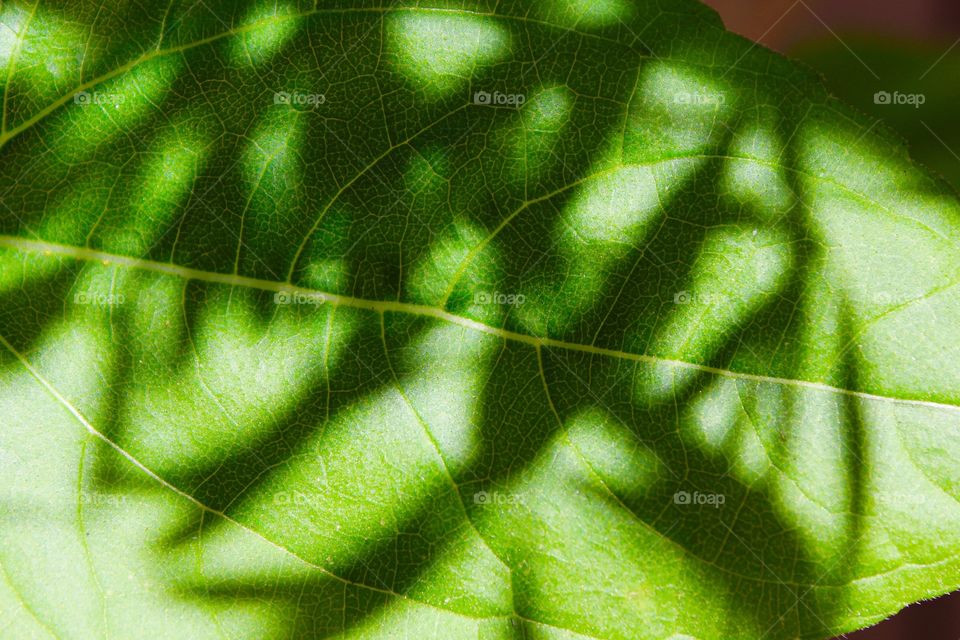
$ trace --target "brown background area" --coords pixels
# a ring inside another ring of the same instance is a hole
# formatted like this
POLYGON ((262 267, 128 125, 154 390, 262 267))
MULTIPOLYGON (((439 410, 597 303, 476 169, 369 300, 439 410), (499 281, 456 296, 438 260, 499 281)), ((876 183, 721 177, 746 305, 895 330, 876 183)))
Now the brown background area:
POLYGON ((781 52, 787 52, 798 43, 821 37, 830 37, 830 30, 839 35, 865 33, 930 40, 942 40, 948 44, 960 37, 960 0, 802 0, 702 0, 718 11, 729 29, 781 52))

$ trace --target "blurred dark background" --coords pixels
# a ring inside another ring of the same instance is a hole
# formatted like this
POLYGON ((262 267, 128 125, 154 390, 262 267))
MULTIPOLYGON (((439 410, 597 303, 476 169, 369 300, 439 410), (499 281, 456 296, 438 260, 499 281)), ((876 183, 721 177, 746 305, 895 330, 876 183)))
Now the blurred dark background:
MULTIPOLYGON (((907 139, 913 157, 944 178, 960 193, 960 0, 749 0, 702 0, 718 11, 729 29, 795 59, 800 59, 820 73, 833 94, 875 119, 881 119, 907 139), (923 94, 927 100, 922 106, 876 104, 876 92, 923 94)), ((851 640, 960 640, 960 591, 931 601, 915 604, 875 627, 843 636, 851 640)))
POLYGON ((703 0, 718 11, 729 29, 788 56, 805 62, 823 75, 827 85, 836 96, 875 119, 881 119, 907 139, 914 158, 945 179, 960 192, 960 126, 957 122, 960 93, 960 0, 727 0, 703 0), (926 101, 922 106, 877 104, 873 96, 879 92, 923 95, 926 101))

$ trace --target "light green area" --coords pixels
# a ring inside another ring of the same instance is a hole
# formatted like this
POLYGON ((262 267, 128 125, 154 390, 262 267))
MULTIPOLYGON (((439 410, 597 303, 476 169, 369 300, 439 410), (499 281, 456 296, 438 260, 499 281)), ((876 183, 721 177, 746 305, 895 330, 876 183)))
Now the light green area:
POLYGON ((261 2, 251 7, 241 26, 245 32, 243 36, 231 39, 231 63, 240 66, 257 66, 268 62, 281 53, 285 44, 291 40, 297 30, 299 19, 296 8, 283 3, 261 2))
POLYGON ((960 204, 950 190, 910 162, 900 142, 835 100, 805 70, 720 30, 715 17, 694 2, 476 2, 381 5, 206 1, 201 7, 80 1, 49 6, 7 3, 0 10, 0 61, 5 129, 0 136, 0 639, 233 638, 728 640, 826 638, 873 623, 907 605, 960 587, 960 204), (297 100, 278 100, 275 91, 323 91, 323 103, 297 100), (473 92, 524 99, 485 103, 473 92))
POLYGON ((510 40, 507 30, 496 23, 462 12, 441 10, 434 12, 405 11, 396 13, 385 22, 388 33, 389 53, 396 61, 399 70, 417 89, 437 98, 448 97, 453 91, 468 87, 472 74, 484 67, 509 56, 510 40))

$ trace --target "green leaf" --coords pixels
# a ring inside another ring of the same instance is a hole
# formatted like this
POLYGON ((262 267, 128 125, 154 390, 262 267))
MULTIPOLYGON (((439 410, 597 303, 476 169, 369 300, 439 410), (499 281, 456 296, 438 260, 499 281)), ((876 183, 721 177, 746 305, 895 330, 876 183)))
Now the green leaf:
POLYGON ((960 587, 960 290, 960 204, 948 188, 911 164, 899 139, 835 101, 803 68, 725 32, 714 13, 688 0, 412 3, 183 1, 102 3, 81 1, 0 6, 0 66, 4 92, 0 176, 0 638, 571 638, 639 639, 821 638, 868 625, 912 602, 960 587))

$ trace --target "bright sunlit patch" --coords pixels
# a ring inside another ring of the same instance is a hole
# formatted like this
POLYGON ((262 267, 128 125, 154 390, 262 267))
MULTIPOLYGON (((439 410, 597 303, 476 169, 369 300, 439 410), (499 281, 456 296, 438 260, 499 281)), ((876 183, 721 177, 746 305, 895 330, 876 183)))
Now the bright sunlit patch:
POLYGON ((839 394, 817 390, 794 388, 785 390, 779 412, 769 417, 782 433, 784 457, 778 461, 779 472, 774 487, 777 507, 788 521, 795 523, 798 533, 809 542, 809 552, 827 565, 831 565, 829 554, 837 552, 832 543, 849 531, 852 514, 864 506, 853 504, 852 480, 864 462, 853 459, 855 428, 844 408, 846 399, 839 394))
MULTIPOLYGON (((106 627, 101 612, 105 597, 136 610, 138 615, 110 618, 109 630, 118 637, 191 637, 216 635, 216 626, 234 624, 239 620, 258 637, 267 637, 275 607, 207 604, 185 605, 183 598, 157 590, 156 554, 168 551, 159 547, 156 533, 193 522, 200 513, 195 504, 144 476, 140 470, 87 430, 87 424, 109 435, 112 390, 107 381, 116 380, 115 346, 106 324, 83 309, 68 322, 59 321, 46 328, 25 358, 60 395, 59 399, 6 350, 0 347, 0 412, 4 423, 0 433, 0 500, 4 505, 0 517, 5 532, 0 559, 8 575, 16 575, 18 590, 31 593, 31 602, 51 612, 43 618, 56 628, 69 628, 87 638, 103 634, 106 627), (124 585, 114 592, 104 585, 124 585), (113 472, 117 482, 104 481, 113 472), (51 582, 44 577, 55 574, 59 578, 51 582)), ((177 585, 199 584, 205 579, 197 562, 197 543, 183 545, 185 561, 176 565, 177 585)), ((5 637, 33 637, 38 628, 31 617, 22 626, 16 616, 4 617, 5 637)), ((241 534, 257 543, 246 548, 259 561, 269 556, 291 558, 246 531, 241 534)), ((9 597, 0 587, 0 599, 9 597)), ((304 566, 292 559, 287 565, 304 566)))
POLYGON ((282 169, 289 166, 296 154, 296 144, 300 138, 303 126, 297 112, 281 105, 267 111, 252 135, 244 157, 244 166, 247 179, 253 183, 260 183, 265 173, 274 166, 281 170, 272 176, 269 183, 279 180, 283 183, 296 183, 295 177, 291 176, 284 180, 285 175, 282 169))
POLYGON ((81 29, 74 23, 66 21, 39 6, 34 9, 18 3, 0 3, 0 83, 10 74, 12 87, 7 87, 8 100, 17 98, 19 94, 29 94, 30 100, 42 104, 61 98, 65 92, 75 87, 82 65, 90 66, 92 57, 96 56, 102 44, 91 40, 91 35, 81 29))
POLYGON ((928 183, 899 149, 874 149, 881 143, 851 127, 803 127, 797 136, 803 166, 802 181, 809 219, 808 226, 821 245, 831 247, 826 272, 835 295, 840 292, 849 306, 850 329, 855 339, 850 352, 858 366, 858 374, 875 392, 955 403, 959 399, 960 369, 956 365, 960 323, 943 320, 960 314, 960 289, 955 285, 960 268, 960 231, 957 224, 960 208, 932 179, 928 183), (916 331, 921 326, 937 326, 935 331, 916 331))
POLYGON ((409 160, 404 176, 404 181, 407 191, 414 193, 421 193, 435 191, 439 189, 445 189, 449 184, 444 176, 449 175, 452 169, 448 156, 444 152, 434 149, 412 154, 409 160))
POLYGON ((532 132, 558 132, 567 121, 573 104, 573 93, 566 87, 560 86, 543 90, 533 95, 524 105, 523 109, 525 128, 532 132))
POLYGON ((465 219, 460 219, 442 233, 431 245, 430 250, 421 262, 414 266, 409 282, 409 295, 412 300, 425 304, 436 304, 443 300, 450 286, 455 285, 450 299, 454 306, 463 305, 476 307, 475 311, 482 317, 496 317, 494 305, 488 304, 483 296, 490 287, 484 283, 496 282, 496 252, 493 246, 488 245, 477 251, 486 236, 480 228, 465 219))
POLYGON ((513 473, 510 484, 501 485, 496 494, 505 498, 503 505, 493 503, 481 512, 478 526, 483 530, 485 518, 498 522, 499 542, 514 569, 514 588, 521 593, 546 592, 558 585, 576 585, 576 607, 569 609, 566 603, 547 598, 537 607, 556 621, 575 620, 606 605, 612 597, 625 605, 617 620, 598 619, 591 634, 597 637, 616 637, 621 629, 641 626, 654 637, 666 637, 672 624, 660 612, 671 606, 711 608, 720 616, 722 604, 710 602, 697 603, 692 585, 702 585, 707 578, 702 565, 689 562, 689 552, 655 529, 627 505, 642 493, 654 462, 653 453, 612 432, 622 429, 611 416, 588 410, 572 419, 578 436, 559 431, 542 448, 529 468, 513 473), (684 585, 668 593, 658 589, 649 576, 656 574, 658 584, 684 585), (597 458, 597 469, 571 440, 575 439, 597 458), (635 492, 622 494, 614 484, 621 481, 635 492), (639 477, 629 477, 630 466, 640 473, 639 477))
POLYGON ((731 197, 738 204, 745 204, 762 219, 769 219, 786 216, 795 199, 784 172, 778 165, 782 160, 782 148, 773 130, 767 127, 751 126, 737 133, 730 146, 729 158, 726 162, 721 180, 721 192, 731 197))
POLYGON ((252 134, 243 158, 245 197, 245 204, 241 212, 243 231, 252 222, 257 228, 269 230, 277 227, 284 218, 297 209, 298 199, 302 184, 302 158, 299 153, 304 134, 305 117, 299 112, 284 105, 277 105, 267 111, 252 134))
POLYGON ((768 448, 769 443, 765 441, 766 432, 776 423, 758 420, 760 413, 753 405, 765 395, 776 394, 776 390, 755 386, 748 392, 741 390, 741 394, 747 398, 740 400, 740 410, 734 432, 728 441, 726 454, 731 466, 731 474, 748 486, 755 486, 766 477, 771 468, 771 457, 772 448, 768 448))
POLYGON ((292 6, 270 2, 253 8, 244 19, 240 28, 245 31, 239 36, 232 39, 231 57, 233 63, 239 66, 258 65, 269 61, 278 54, 295 34, 302 21, 292 6))
POLYGON ((591 467, 613 491, 621 495, 640 495, 665 473, 662 463, 656 454, 640 441, 628 427, 613 416, 597 408, 588 408, 569 420, 567 430, 571 441, 578 451, 589 463, 591 467))
POLYGON ((786 232, 776 228, 742 229, 730 228, 709 233, 700 249, 691 274, 691 279, 685 290, 676 294, 668 318, 655 341, 659 355, 694 362, 707 362, 726 333, 735 328, 782 287, 789 273, 793 252, 786 232))
POLYGON ((569 121, 574 102, 574 95, 567 87, 559 86, 539 90, 528 97, 515 121, 498 133, 499 147, 505 148, 505 157, 510 177, 515 183, 533 185, 538 178, 562 160, 557 154, 557 146, 561 141, 565 126, 569 121))
POLYGON ((392 14, 387 20, 388 43, 398 62, 400 71, 416 83, 417 87, 435 98, 446 96, 459 88, 465 88, 477 68, 505 58, 510 52, 510 38, 506 30, 491 19, 459 14, 423 11, 403 11, 392 14))
POLYGON ((693 400, 687 407, 683 423, 682 436, 691 444, 714 454, 721 452, 740 411, 740 400, 735 380, 717 375, 693 400))
MULTIPOLYGON (((336 365, 353 331, 355 316, 347 309, 338 309, 335 323, 330 322, 331 306, 304 300, 294 303, 275 294, 256 294, 270 297, 277 307, 267 322, 259 316, 249 291, 212 289, 189 330, 186 357, 172 369, 163 362, 140 368, 124 418, 130 426, 130 446, 158 470, 172 469, 187 462, 202 467, 218 459, 225 442, 250 444, 269 435, 277 422, 336 365)), ((137 340, 127 348, 149 352, 152 347, 137 340)))
POLYGON ((144 256, 155 239, 164 232, 178 210, 185 196, 189 193, 204 155, 200 140, 179 134, 176 129, 166 131, 154 144, 141 170, 140 188, 128 206, 112 225, 102 223, 100 236, 105 250, 125 255, 144 256))
POLYGON ((688 157, 705 153, 718 145, 728 131, 726 122, 734 112, 736 94, 729 86, 713 79, 699 69, 665 61, 648 62, 642 69, 640 83, 631 103, 624 138, 623 161, 632 162, 652 161, 668 157, 688 157))
MULTIPOLYGON (((0 432, 0 449, 19 463, 13 466, 0 465, 0 477, 6 504, 42 504, 53 509, 75 504, 77 469, 81 442, 88 437, 86 427, 22 365, 4 347, 0 346, 0 361, 4 366, 0 371, 0 405, 4 427, 0 432)), ((83 314, 82 310, 69 321, 63 320, 46 329, 28 355, 32 366, 86 419, 96 422, 102 418, 106 388, 103 383, 112 364, 110 339, 94 314, 83 314)), ((10 512, 4 509, 4 517, 10 512)))
POLYGON ((438 324, 432 328, 414 345, 405 365, 410 375, 400 381, 407 390, 407 396, 438 443, 447 465, 454 473, 469 467, 480 449, 481 441, 479 417, 484 416, 480 402, 487 377, 483 372, 490 370, 485 364, 500 346, 496 338, 464 327, 448 324, 438 324))
POLYGON ((528 330, 539 336, 549 331, 562 332, 597 298, 604 294, 604 281, 611 267, 641 244, 652 223, 662 215, 661 202, 653 172, 646 166, 628 166, 599 174, 580 186, 560 216, 553 232, 558 252, 569 265, 560 280, 531 293, 531 299, 554 301, 555 306, 550 308, 549 327, 545 323, 544 308, 531 305, 518 308, 517 314, 528 330))
POLYGON ((18 250, 2 248, 0 252, 0 294, 15 290, 26 291, 28 285, 44 279, 56 273, 63 263, 63 258, 56 256, 50 256, 40 253, 22 252, 18 250))
POLYGON ((587 246, 593 241, 631 246, 637 239, 643 229, 660 213, 660 201, 656 182, 652 172, 648 167, 630 166, 597 177, 584 184, 565 213, 561 232, 568 247, 577 251, 589 251, 594 248, 587 246))
POLYGON ((25 35, 25 29, 29 22, 30 11, 16 3, 7 3, 0 11, 0 65, 5 71, 25 35))
POLYGON ((633 10, 628 0, 564 0, 560 2, 553 0, 551 3, 556 15, 560 17, 564 24, 574 26, 600 27, 624 22, 632 18, 633 10))
MULTIPOLYGON (((97 606, 96 583, 88 568, 83 545, 91 542, 83 539, 75 524, 82 493, 78 484, 80 465, 93 459, 98 445, 88 432, 84 420, 97 424, 107 420, 108 401, 105 380, 111 380, 114 350, 105 327, 92 316, 79 316, 71 320, 59 320, 47 327, 23 355, 43 380, 58 392, 59 399, 4 347, 0 345, 0 411, 3 427, 0 431, 0 451, 4 452, 4 464, 0 464, 0 524, 4 531, 4 542, 0 547, 0 558, 7 576, 16 575, 20 591, 28 590, 33 604, 50 612, 44 619, 61 629, 68 626, 82 635, 96 635, 101 628, 61 604, 67 601, 78 607, 97 606), (56 580, 44 580, 48 575, 58 575, 56 580)), ((39 627, 31 625, 23 635, 4 627, 6 637, 31 637, 39 627)), ((5 615, 5 623, 16 619, 5 615)))
POLYGON ((957 452, 960 448, 960 432, 956 427, 956 412, 933 407, 920 408, 902 405, 885 409, 859 399, 855 405, 859 416, 866 424, 880 424, 884 426, 880 435, 866 432, 864 454, 869 459, 878 460, 883 446, 890 442, 897 442, 902 464, 891 463, 881 467, 883 471, 868 479, 871 483, 863 492, 869 496, 873 514, 882 522, 899 522, 901 533, 905 527, 925 529, 935 528, 934 545, 899 534, 909 540, 910 551, 922 562, 932 561, 942 550, 955 549, 960 542, 960 512, 955 508, 960 496, 960 469, 957 464, 957 452), (906 479, 902 467, 909 467, 914 478, 906 479), (923 486, 928 487, 934 491, 920 493, 917 488, 923 486))
POLYGON ((87 263, 76 280, 67 298, 72 314, 90 316, 98 318, 108 318, 116 312, 125 307, 126 303, 132 299, 132 287, 126 286, 132 279, 130 271, 107 264, 95 263, 87 263))
POLYGON ((676 397, 696 379, 701 374, 694 368, 666 360, 652 363, 639 369, 635 381, 637 400, 642 403, 648 403, 657 402, 676 397))
POLYGON ((350 271, 347 260, 331 258, 329 259, 320 259, 309 261, 303 273, 304 282, 313 288, 329 292, 337 292, 344 291, 349 281, 350 271))
POLYGON ((151 114, 159 113, 167 93, 180 69, 179 59, 171 56, 161 56, 144 61, 115 79, 76 93, 61 117, 51 124, 53 131, 52 135, 58 138, 58 151, 66 162, 83 162, 101 145, 127 132, 151 114))

